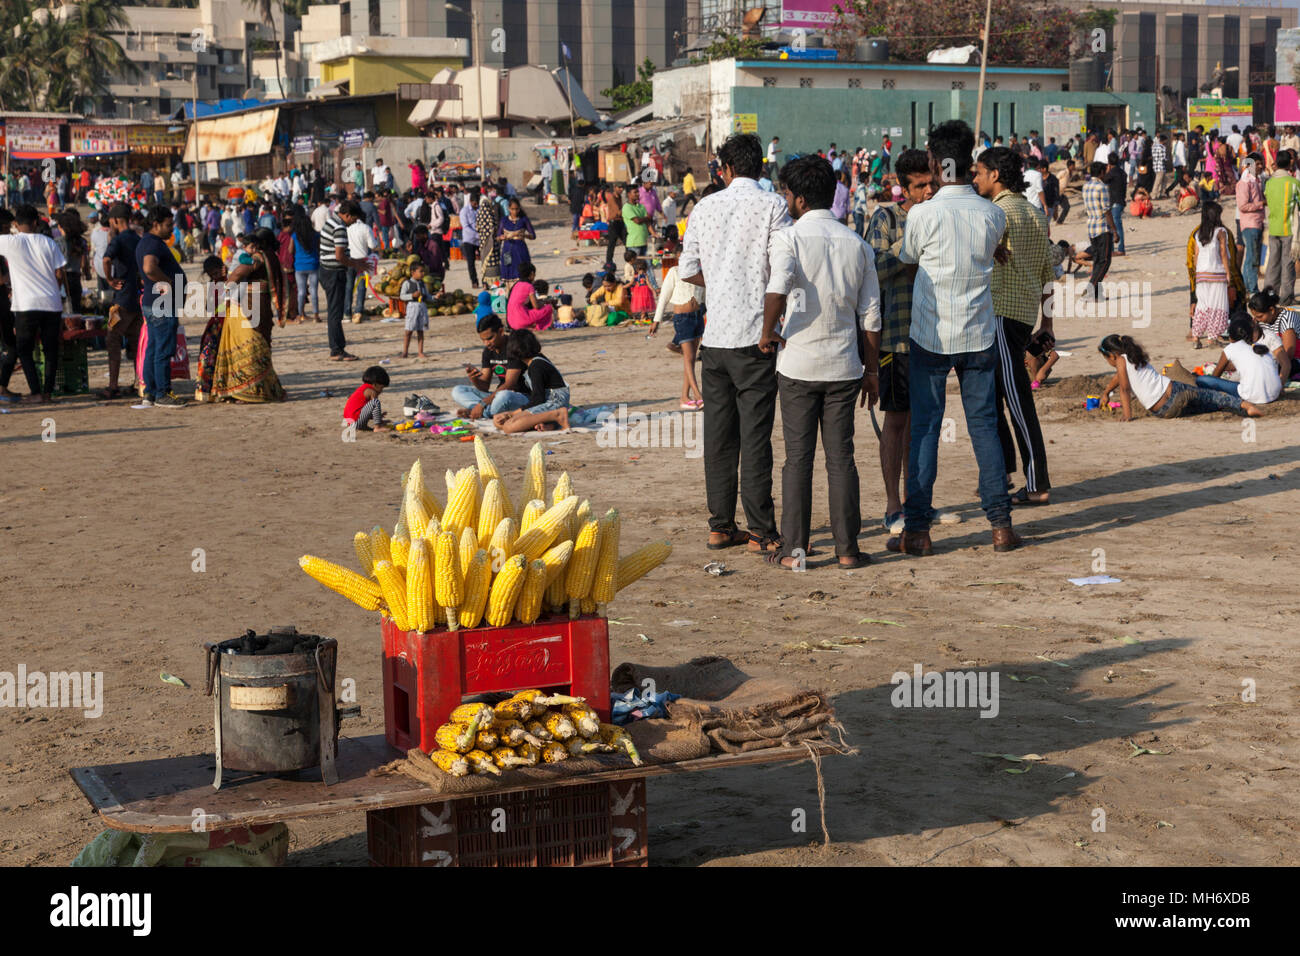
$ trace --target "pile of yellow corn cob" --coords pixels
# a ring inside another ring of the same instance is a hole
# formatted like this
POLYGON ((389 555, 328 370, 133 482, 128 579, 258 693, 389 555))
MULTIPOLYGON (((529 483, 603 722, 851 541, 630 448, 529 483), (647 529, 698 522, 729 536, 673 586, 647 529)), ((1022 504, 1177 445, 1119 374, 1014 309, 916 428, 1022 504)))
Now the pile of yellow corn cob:
POLYGON ((431 631, 445 623, 449 629, 504 626, 513 620, 530 625, 544 612, 568 611, 571 617, 604 611, 616 593, 662 563, 672 551, 668 540, 654 542, 620 558, 620 519, 616 509, 597 519, 588 501, 578 499, 567 471, 558 477, 548 499, 544 452, 539 442, 531 450, 517 509, 482 438, 475 437, 477 465, 446 473, 447 503, 445 509, 426 485, 419 459, 403 478, 403 505, 391 536, 383 527, 355 533, 354 543, 362 574, 310 554, 300 557, 300 567, 313 578, 367 610, 380 610, 403 630, 431 631))
POLYGON ((638 767, 643 763, 631 739, 620 726, 600 722, 597 713, 587 706, 584 698, 561 695, 546 696, 536 689, 518 693, 494 706, 486 704, 462 704, 453 710, 447 723, 437 729, 435 739, 440 747, 429 755, 435 765, 452 776, 463 776, 470 773, 496 775, 511 768, 555 763, 592 752, 625 752, 638 767))

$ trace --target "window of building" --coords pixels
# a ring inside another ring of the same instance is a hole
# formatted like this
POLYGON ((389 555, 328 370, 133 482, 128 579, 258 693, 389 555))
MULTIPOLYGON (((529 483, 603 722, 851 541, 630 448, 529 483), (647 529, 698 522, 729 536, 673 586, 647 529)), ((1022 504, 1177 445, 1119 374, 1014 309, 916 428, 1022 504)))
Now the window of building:
POLYGON ((957 80, 951 82, 951 89, 956 90, 965 90, 965 81, 957 80))
POLYGON ((848 88, 853 89, 861 89, 861 78, 849 78, 848 83, 848 88))
POLYGON ((170 97, 158 97, 158 112, 162 115, 169 115, 172 111, 171 101, 170 97))
POLYGON ((895 80, 892 78, 883 78, 882 81, 882 89, 895 89, 895 80))
POLYGON ((1029 84, 1029 91, 1041 91, 1041 83, 1039 82, 1031 81, 1029 84))
POLYGON ((208 65, 199 63, 196 67, 198 76, 201 77, 207 77, 209 73, 209 69, 208 65))
POLYGON ((813 79, 810 77, 800 77, 799 82, 800 88, 813 88, 813 79))
POLYGON ((772 76, 764 76, 762 85, 765 87, 775 87, 777 83, 776 77, 772 76))
POLYGON ((985 86, 985 90, 989 91, 993 91, 997 89, 998 85, 996 81, 986 81, 985 86))

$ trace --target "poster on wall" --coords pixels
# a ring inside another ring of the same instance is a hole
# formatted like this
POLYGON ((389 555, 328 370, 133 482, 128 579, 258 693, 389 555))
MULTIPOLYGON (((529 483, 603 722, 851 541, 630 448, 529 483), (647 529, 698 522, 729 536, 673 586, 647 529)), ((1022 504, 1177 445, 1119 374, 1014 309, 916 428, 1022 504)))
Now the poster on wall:
POLYGON ((1203 127, 1205 132, 1217 129, 1222 137, 1230 134, 1235 124, 1240 131, 1253 123, 1253 110, 1251 98, 1231 99, 1205 98, 1188 99, 1187 108, 1188 121, 1187 130, 1193 130, 1199 125, 1203 127))
POLYGON ((1295 125, 1300 124, 1300 94, 1295 86, 1287 85, 1279 85, 1274 88, 1275 98, 1273 123, 1281 125, 1295 125))
POLYGON ((757 133, 758 129, 758 118, 756 113, 738 113, 734 115, 733 132, 738 134, 751 133, 757 133))
POLYGON ((15 154, 26 153, 59 153, 59 124, 52 122, 10 119, 6 122, 7 144, 10 151, 15 154))
POLYGON ((842 0, 782 0, 780 26, 789 27, 801 27, 807 29, 824 29, 830 27, 838 19, 834 7, 842 0))
POLYGON ((69 127, 70 137, 70 152, 82 156, 104 155, 122 153, 127 151, 126 127, 101 126, 82 124, 73 124, 69 127))
POLYGON ((1080 108, 1049 107, 1044 107, 1042 134, 1042 142, 1047 143, 1053 138, 1061 145, 1084 129, 1084 110, 1080 108))
POLYGON ((314 150, 314 136, 310 133, 293 137, 292 144, 292 153, 296 155, 312 154, 314 150))
POLYGON ((138 126, 126 128, 126 143, 128 150, 133 151, 160 148, 180 148, 184 146, 186 141, 186 132, 169 132, 167 128, 162 126, 138 126))

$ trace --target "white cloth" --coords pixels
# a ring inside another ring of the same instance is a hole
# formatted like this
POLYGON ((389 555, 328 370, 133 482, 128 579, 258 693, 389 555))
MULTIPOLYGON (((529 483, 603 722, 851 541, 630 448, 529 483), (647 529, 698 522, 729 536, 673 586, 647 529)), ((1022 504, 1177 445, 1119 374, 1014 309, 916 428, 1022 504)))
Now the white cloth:
POLYGON ((1283 347, 1283 342, 1278 334, 1265 327, 1260 326, 1261 337, 1260 341, 1264 343, 1270 352, 1274 352, 1278 349, 1283 347))
POLYGON ((1023 174, 1026 186, 1022 193, 1030 203, 1040 211, 1045 212, 1043 204, 1043 180, 1042 173, 1036 169, 1025 170, 1023 174))
POLYGON ((1176 140, 1173 145, 1173 165, 1177 167, 1184 167, 1187 165, 1186 158, 1186 143, 1182 140, 1176 140))
POLYGON ((8 265, 12 300, 11 307, 14 312, 44 311, 49 312, 62 312, 61 288, 55 270, 66 267, 66 259, 55 240, 39 233, 16 233, 0 236, 0 257, 4 257, 8 265))
POLYGON ((103 269, 103 261, 104 255, 111 238, 111 231, 100 224, 93 229, 90 235, 90 249, 92 265, 95 275, 102 279, 106 279, 103 269))
POLYGON ((1125 363, 1130 389, 1142 405, 1149 410, 1163 397, 1170 384, 1170 380, 1149 363, 1137 368, 1126 356, 1121 356, 1125 363))
POLYGON ((1230 151, 1235 154, 1243 141, 1243 136, 1239 133, 1234 132, 1229 134, 1225 139, 1230 151))
POLYGON ((786 341, 777 354, 776 371, 788 378, 804 381, 838 382, 861 378, 864 370, 859 351, 859 329, 878 332, 881 328, 880 295, 872 248, 851 229, 836 220, 828 209, 806 211, 792 226, 773 234, 770 246, 770 275, 766 293, 787 295, 786 311, 780 334, 786 341))
POLYGON ((370 228, 360 219, 348 226, 347 231, 349 256, 354 259, 365 259, 371 251, 379 247, 370 228))
POLYGON ((1279 366, 1275 358, 1269 353, 1262 355, 1255 352, 1252 344, 1244 341, 1231 342, 1222 351, 1237 371, 1239 377, 1238 394, 1241 399, 1256 404, 1265 404, 1273 402, 1280 396, 1282 389, 1279 366))
POLYGON ((695 303, 702 308, 705 301, 706 292, 704 288, 681 280, 678 275, 678 266, 672 266, 665 276, 658 298, 654 320, 657 324, 662 321, 665 313, 668 309, 695 303))
POLYGON ((928 200, 913 207, 908 213, 899 260, 919 265, 914 284, 909 338, 928 351, 944 355, 978 351, 993 347, 995 332, 991 285, 994 252, 1006 228, 1006 214, 995 204, 980 197, 970 185, 945 185, 928 200))
POLYGON ((372 189, 377 189, 386 185, 389 174, 389 167, 385 164, 376 164, 371 171, 371 175, 372 189))
POLYGON ((329 216, 329 208, 327 203, 320 203, 312 212, 310 218, 313 226, 318 234, 322 231, 329 216))
POLYGON ((1093 158, 1093 162, 1107 163, 1111 151, 1111 147, 1108 142, 1103 142, 1098 145, 1093 158))
POLYGON ((699 201, 690 214, 677 269, 683 278, 702 273, 709 290, 710 312, 702 343, 707 348, 742 348, 757 345, 762 333, 763 302, 769 274, 768 252, 771 235, 791 224, 784 198, 762 191, 754 179, 736 177, 728 187, 699 201))

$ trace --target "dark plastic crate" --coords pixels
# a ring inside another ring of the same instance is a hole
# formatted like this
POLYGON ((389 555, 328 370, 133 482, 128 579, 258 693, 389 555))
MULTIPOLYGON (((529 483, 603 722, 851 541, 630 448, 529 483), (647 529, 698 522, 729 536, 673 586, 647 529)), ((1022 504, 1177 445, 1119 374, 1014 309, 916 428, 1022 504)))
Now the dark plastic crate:
POLYGON ((562 787, 548 787, 510 793, 467 796, 421 805, 368 812, 367 819, 369 861, 373 866, 553 867, 646 866, 648 862, 646 796, 646 777, 633 777, 624 780, 562 787))

